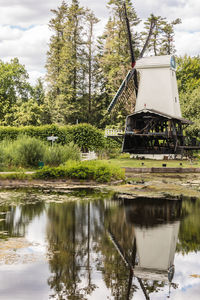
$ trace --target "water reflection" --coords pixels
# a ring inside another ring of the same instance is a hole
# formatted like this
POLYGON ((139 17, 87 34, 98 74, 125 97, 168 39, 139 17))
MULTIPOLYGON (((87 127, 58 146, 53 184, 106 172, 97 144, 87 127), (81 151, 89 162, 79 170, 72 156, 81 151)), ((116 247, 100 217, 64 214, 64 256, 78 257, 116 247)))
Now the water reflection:
MULTIPOLYGON (((173 298, 183 292, 183 287, 189 278, 183 280, 184 276, 180 264, 186 266, 185 261, 192 251, 199 251, 200 243, 200 201, 196 199, 186 199, 182 201, 169 201, 161 199, 147 199, 139 198, 131 201, 125 200, 119 202, 108 198, 106 194, 91 201, 85 199, 86 195, 81 194, 83 201, 71 201, 68 194, 69 201, 61 203, 53 203, 51 198, 51 203, 40 201, 39 196, 34 203, 29 204, 28 200, 16 205, 0 205, 0 211, 2 218, 0 225, 1 232, 7 232, 10 237, 24 237, 38 243, 43 244, 48 260, 40 263, 45 266, 46 286, 42 288, 38 285, 33 288, 38 291, 39 287, 46 292, 44 299, 117 299, 163 299, 173 294, 173 298), (179 257, 175 257, 176 251, 179 257)), ((35 270, 35 276, 39 278, 38 271, 30 265, 26 270, 35 270)), ((3 299, 11 299, 9 291, 5 291, 3 299)), ((6 280, 6 273, 4 269, 4 276, 0 276, 0 280, 6 280)), ((190 280, 195 279, 196 269, 190 273, 194 275, 190 280)), ((23 283, 23 273, 20 273, 20 277, 23 283)), ((25 286, 21 284, 21 290, 25 286)), ((34 282, 28 283, 34 285, 34 282)))
POLYGON ((91 258, 90 258, 92 249, 90 249, 91 245, 90 246, 91 236, 96 235, 94 222, 91 223, 93 216, 91 216, 90 208, 91 204, 80 204, 70 203, 67 205, 62 205, 62 210, 59 205, 54 204, 49 207, 48 214, 48 219, 47 236, 49 244, 49 248, 48 250, 50 258, 49 263, 52 276, 47 280, 53 292, 52 297, 56 295, 61 299, 66 299, 67 295, 71 299, 86 299, 85 296, 92 293, 96 286, 92 281, 91 276, 91 258), (85 280, 85 286, 81 284, 82 280, 85 280))
MULTIPOLYGON (((113 244, 129 269, 129 282, 127 292, 127 299, 131 299, 132 295, 130 294, 133 278, 136 278, 143 293, 146 299, 150 299, 149 294, 158 290, 166 284, 171 285, 174 273, 174 258, 179 229, 181 213, 181 201, 170 201, 159 199, 139 199, 132 201, 124 201, 121 206, 121 209, 116 211, 114 218, 109 217, 108 224, 108 232, 113 244)), ((177 288, 177 285, 173 283, 173 287, 177 288)))

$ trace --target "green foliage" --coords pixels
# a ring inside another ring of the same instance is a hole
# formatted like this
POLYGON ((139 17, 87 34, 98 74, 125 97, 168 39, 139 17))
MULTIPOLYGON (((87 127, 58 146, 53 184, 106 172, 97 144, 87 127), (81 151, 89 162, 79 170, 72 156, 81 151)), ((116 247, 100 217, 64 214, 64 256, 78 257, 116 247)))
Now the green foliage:
POLYGON ((187 92, 183 93, 181 93, 180 98, 182 113, 185 118, 190 120, 194 122, 194 124, 190 125, 186 130, 187 134, 190 136, 199 137, 200 139, 200 126, 199 122, 200 118, 200 87, 197 88, 191 91, 189 89, 187 92))
POLYGON ((3 180, 27 180, 31 179, 31 174, 26 174, 23 172, 18 172, 16 173, 0 174, 0 179, 3 180))
POLYGON ((121 168, 103 161, 98 161, 80 162, 69 161, 65 165, 55 168, 45 167, 37 172, 34 177, 38 179, 59 178, 65 178, 86 180, 95 180, 98 182, 110 182, 111 180, 124 179, 125 177, 124 171, 121 168))
POLYGON ((46 141, 48 136, 57 136, 58 138, 55 143, 59 143, 63 145, 70 144, 68 143, 72 142, 77 145, 81 150, 85 152, 89 150, 96 150, 104 148, 105 146, 106 139, 105 139, 102 131, 88 124, 77 124, 79 125, 68 126, 48 125, 40 126, 34 127, 36 126, 14 127, 0 127, 0 140, 9 139, 14 140, 20 135, 26 135, 31 137, 35 137, 41 139, 42 141, 46 141))
POLYGON ((25 135, 38 138, 44 141, 46 141, 48 136, 58 136, 58 142, 62 144, 69 143, 72 138, 69 136, 71 131, 69 130, 70 126, 60 127, 56 125, 45 125, 43 126, 34 126, 14 127, 8 126, 6 127, 0 126, 0 140, 8 139, 15 140, 20 135, 25 135))
POLYGON ((5 118, 6 114, 8 114, 12 108, 12 106, 16 104, 19 98, 23 102, 28 100, 31 91, 31 87, 27 80, 28 80, 28 74, 24 66, 20 64, 17 58, 15 58, 10 62, 6 62, 0 61, 0 116, 1 124, 5 124, 5 118))
POLYGON ((104 148, 105 144, 105 139, 102 132, 94 127, 88 124, 80 124, 72 126, 71 126, 70 134, 72 138, 72 141, 80 147, 83 152, 87 152, 89 150, 95 150, 104 148))
POLYGON ((44 156, 44 154, 45 146, 43 142, 35 138, 24 136, 19 137, 17 140, 13 142, 12 146, 14 155, 13 154, 14 163, 17 165, 27 167, 34 167, 38 166, 38 162, 43 160, 44 156))
POLYGON ((14 162, 15 150, 13 147, 13 145, 12 141, 8 140, 5 140, 0 143, 0 154, 1 152, 0 159, 0 164, 2 168, 5 165, 9 167, 13 165, 14 162))
POLYGON ((194 122, 194 124, 189 126, 186 130, 187 134, 191 137, 191 136, 200 137, 200 127, 199 123, 200 115, 200 87, 199 89, 200 81, 200 56, 193 57, 185 56, 183 58, 179 57, 178 60, 177 78, 180 95, 180 101, 182 113, 183 117, 190 120, 194 122))
POLYGON ((67 145, 61 146, 63 145, 56 145, 52 147, 46 147, 46 149, 44 155, 44 161, 45 165, 57 166, 69 160, 73 160, 76 161, 80 160, 80 151, 77 145, 76 145, 72 142, 67 145))
POLYGON ((20 136, 15 140, 5 140, 0 143, 0 150, 1 154, 0 159, 0 164, 1 168, 18 166, 21 167, 38 167, 39 161, 44 161, 45 164, 50 165, 57 166, 60 164, 65 162, 70 159, 76 160, 80 160, 80 151, 77 145, 74 145, 72 142, 67 145, 57 145, 53 146, 53 147, 34 137, 24 136, 20 136))
POLYGON ((178 66, 176 76, 177 74, 178 88, 180 93, 183 92, 183 93, 188 91, 192 92, 192 91, 200 86, 200 56, 192 57, 186 55, 183 57, 178 57, 177 60, 177 64, 178 66))

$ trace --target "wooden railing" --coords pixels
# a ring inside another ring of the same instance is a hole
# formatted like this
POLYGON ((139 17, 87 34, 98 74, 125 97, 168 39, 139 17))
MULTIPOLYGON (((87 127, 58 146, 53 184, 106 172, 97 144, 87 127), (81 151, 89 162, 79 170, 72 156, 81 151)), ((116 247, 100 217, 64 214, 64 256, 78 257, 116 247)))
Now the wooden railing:
POLYGON ((95 152, 94 151, 90 151, 87 153, 81 153, 81 159, 82 161, 89 160, 93 160, 97 159, 97 156, 95 152))
POLYGON ((123 134, 124 132, 122 130, 116 129, 106 129, 105 132, 105 137, 114 136, 124 135, 123 134))

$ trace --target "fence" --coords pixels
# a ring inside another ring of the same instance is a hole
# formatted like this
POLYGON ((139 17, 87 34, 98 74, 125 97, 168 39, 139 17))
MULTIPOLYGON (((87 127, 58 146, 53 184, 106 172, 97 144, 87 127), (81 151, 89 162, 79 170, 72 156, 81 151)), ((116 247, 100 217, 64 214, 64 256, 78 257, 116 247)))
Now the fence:
POLYGON ((105 132, 105 137, 114 136, 123 135, 124 132, 122 130, 116 129, 106 129, 105 132))
POLYGON ((81 159, 82 161, 87 160, 93 160, 97 159, 97 156, 95 152, 94 151, 90 151, 87 153, 81 153, 81 159))

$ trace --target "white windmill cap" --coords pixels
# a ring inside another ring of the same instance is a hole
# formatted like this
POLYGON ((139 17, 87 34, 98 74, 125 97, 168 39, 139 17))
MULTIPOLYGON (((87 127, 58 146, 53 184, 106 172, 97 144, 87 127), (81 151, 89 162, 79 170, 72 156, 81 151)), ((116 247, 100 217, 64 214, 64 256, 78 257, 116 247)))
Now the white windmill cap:
POLYGON ((174 55, 164 55, 162 56, 151 56, 142 58, 136 61, 136 69, 140 69, 157 68, 169 68, 169 67, 174 70, 176 70, 176 64, 174 55))

